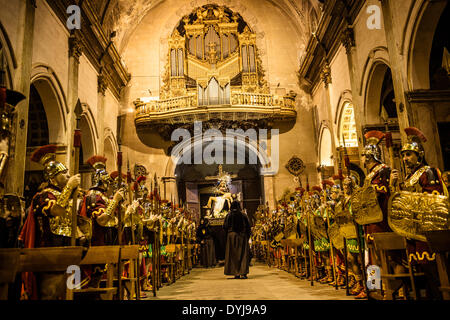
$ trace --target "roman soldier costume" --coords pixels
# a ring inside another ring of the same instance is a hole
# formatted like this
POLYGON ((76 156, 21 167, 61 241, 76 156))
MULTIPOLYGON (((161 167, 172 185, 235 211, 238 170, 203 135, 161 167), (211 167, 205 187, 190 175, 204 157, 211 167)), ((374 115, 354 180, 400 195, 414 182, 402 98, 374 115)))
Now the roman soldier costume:
POLYGON ((106 158, 102 156, 93 156, 86 161, 90 164, 95 171, 92 180, 93 185, 89 190, 84 200, 80 214, 92 219, 93 231, 91 244, 94 246, 107 245, 111 245, 117 243, 117 228, 118 220, 115 214, 115 212, 119 204, 117 201, 109 199, 106 194, 107 189, 112 182, 110 175, 106 172, 106 158), (99 217, 103 217, 100 221, 99 217))
POLYGON ((56 160, 56 145, 48 145, 39 148, 32 155, 31 160, 39 163, 44 166, 44 176, 48 185, 42 191, 35 195, 32 201, 27 219, 25 223, 19 238, 23 243, 24 247, 29 248, 59 246, 66 246, 70 245, 71 235, 72 217, 72 201, 71 196, 75 188, 67 184, 62 188, 52 183, 59 174, 67 174, 68 169, 64 165, 56 160), (56 216, 52 214, 52 208, 56 205, 64 209, 65 214, 56 216))
MULTIPOLYGON (((31 203, 28 215, 20 235, 19 240, 25 248, 49 247, 62 246, 69 246, 71 241, 72 231, 72 201, 71 196, 74 190, 78 187, 77 183, 66 183, 62 185, 65 180, 59 175, 66 175, 68 170, 64 165, 56 160, 56 151, 57 147, 53 145, 39 147, 32 155, 31 160, 42 164, 44 168, 44 176, 47 184, 45 188, 34 196, 31 203), (57 209, 58 214, 54 214, 57 209)), ((55 299, 60 298, 64 293, 64 274, 41 273, 36 276, 32 273, 28 272, 23 272, 22 277, 23 288, 22 293, 22 299, 55 299)))
POLYGON ((425 153, 422 143, 426 142, 426 138, 422 132, 416 128, 412 127, 404 129, 407 135, 407 143, 402 146, 401 153, 404 161, 408 152, 414 152, 417 156, 417 163, 408 163, 409 170, 404 181, 399 186, 401 191, 394 194, 391 198, 389 204, 389 222, 393 231, 407 238, 407 252, 409 261, 414 265, 419 265, 421 269, 425 272, 427 279, 427 292, 430 298, 435 299, 440 297, 440 293, 438 289, 439 282, 436 277, 437 271, 434 263, 435 255, 429 248, 423 232, 429 230, 442 230, 448 228, 441 222, 448 218, 448 209, 437 212, 427 213, 430 208, 442 207, 443 202, 448 201, 448 191, 442 179, 439 169, 428 166, 425 160, 425 153), (423 212, 420 216, 416 212, 423 212), (414 209, 410 206, 414 203, 414 209), (417 199, 422 201, 413 201, 417 199))
MULTIPOLYGON (((365 136, 367 143, 364 148, 363 154, 366 158, 371 156, 378 164, 368 169, 370 170, 365 179, 363 189, 372 186, 376 194, 376 198, 378 202, 378 207, 375 202, 372 210, 377 210, 381 209, 382 215, 382 220, 376 223, 365 224, 364 227, 365 236, 368 244, 372 244, 373 240, 372 234, 378 232, 390 232, 387 216, 389 196, 390 196, 389 183, 391 168, 382 162, 381 157, 381 152, 379 144, 385 136, 385 134, 379 131, 370 131, 365 134, 365 136)), ((372 201, 373 199, 366 197, 367 193, 362 193, 363 199, 356 199, 355 196, 352 200, 352 208, 355 214, 358 214, 357 204, 356 201, 372 201)), ((368 212, 365 213, 369 215, 374 213, 368 212)))

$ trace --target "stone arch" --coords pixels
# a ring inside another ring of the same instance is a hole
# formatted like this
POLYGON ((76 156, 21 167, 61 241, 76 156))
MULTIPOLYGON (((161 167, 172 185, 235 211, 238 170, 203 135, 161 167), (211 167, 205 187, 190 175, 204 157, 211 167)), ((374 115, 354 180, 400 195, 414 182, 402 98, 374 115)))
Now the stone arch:
POLYGON ((31 84, 33 84, 40 96, 46 113, 49 126, 49 142, 63 145, 66 144, 66 133, 67 129, 66 116, 69 111, 66 101, 66 98, 60 82, 54 71, 48 66, 40 64, 37 64, 33 66, 31 77, 31 84))
POLYGON ((105 128, 104 137, 104 155, 107 159, 107 164, 106 162, 107 170, 108 172, 112 172, 116 170, 117 170, 117 156, 118 148, 117 141, 113 132, 110 128, 105 128))
MULTIPOLYGON (((238 133, 236 133, 236 138, 235 143, 249 149, 249 152, 256 154, 260 165, 260 175, 270 175, 277 171, 278 171, 278 160, 276 156, 275 157, 269 156, 267 152, 254 143, 245 143, 245 136, 238 133)), ((166 164, 165 175, 167 177, 174 177, 176 168, 184 153, 183 152, 191 151, 196 146, 203 143, 202 135, 198 137, 194 136, 193 138, 184 140, 173 148, 171 155, 168 159, 166 164)), ((215 137, 216 141, 226 142, 226 137, 215 137)), ((279 142, 273 141, 274 137, 272 135, 271 144, 279 142)), ((277 140, 278 136, 274 139, 277 140)))
POLYGON ((430 89, 429 62, 434 38, 434 34, 440 20, 441 15, 445 9, 447 1, 427 1, 423 0, 418 3, 416 12, 410 16, 408 27, 409 31, 405 34, 404 46, 407 56, 407 64, 408 86, 410 91, 421 89, 430 89))
MULTIPOLYGON (((343 127, 344 117, 350 116, 348 112, 350 108, 353 109, 352 115, 353 123, 351 124, 355 128, 348 128, 349 131, 353 131, 352 135, 357 135, 356 125, 355 120, 355 112, 353 103, 352 98, 352 94, 350 90, 346 90, 342 92, 342 93, 339 99, 338 104, 336 109, 335 120, 335 124, 337 133, 336 136, 338 141, 337 141, 339 145, 343 145, 343 138, 342 140, 343 132, 343 127)), ((354 147, 358 147, 358 141, 357 137, 351 137, 350 140, 346 140, 347 146, 354 147), (348 145, 350 141, 350 145, 348 145)))
POLYGON ((319 165, 329 167, 334 166, 332 141, 332 137, 331 132, 328 126, 322 123, 321 125, 319 137, 319 165))
POLYGON ((97 145, 98 137, 98 133, 95 121, 93 117, 92 112, 88 104, 82 104, 83 112, 81 116, 80 124, 80 128, 82 135, 81 139, 82 141, 82 156, 80 153, 80 164, 86 161, 90 157, 94 155, 98 154, 98 143, 97 145))
POLYGON ((352 103, 353 99, 352 96, 352 92, 349 90, 344 90, 341 94, 338 101, 335 115, 334 120, 334 124, 338 126, 341 115, 342 114, 344 105, 349 102, 350 103, 352 103))
POLYGON ((4 27, 0 21, 0 59, 3 56, 4 61, 0 60, 1 63, 6 62, 6 85, 8 89, 14 89, 13 76, 12 70, 17 69, 17 62, 12 44, 4 27))
POLYGON ((364 93, 364 114, 363 112, 364 119, 363 123, 367 124, 371 124, 380 123, 380 117, 381 95, 384 80, 387 72, 390 72, 390 67, 388 63, 383 59, 376 59, 370 64, 370 68, 367 73, 367 77, 365 78, 364 93))

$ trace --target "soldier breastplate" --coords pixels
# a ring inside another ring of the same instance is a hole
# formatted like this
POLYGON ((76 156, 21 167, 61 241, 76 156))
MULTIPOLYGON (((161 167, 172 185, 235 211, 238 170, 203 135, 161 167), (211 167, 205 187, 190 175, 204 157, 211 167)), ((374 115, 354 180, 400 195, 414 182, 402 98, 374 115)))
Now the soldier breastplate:
MULTIPOLYGON (((118 221, 117 217, 113 216, 111 216, 109 220, 103 225, 100 224, 96 221, 99 226, 104 227, 117 227, 118 225, 118 221)), ((110 203, 110 199, 107 198, 101 191, 95 190, 89 195, 96 195, 100 196, 105 203, 106 209, 105 207, 105 211, 108 207, 110 203)))
POLYGON ((419 180, 423 173, 424 173, 431 167, 427 166, 424 166, 419 169, 415 172, 408 178, 404 181, 402 188, 402 190, 411 192, 415 192, 422 193, 422 187, 419 182, 419 180))
MULTIPOLYGON (((60 236, 71 237, 72 233, 72 221, 71 217, 72 213, 72 205, 73 201, 69 201, 69 205, 65 208, 65 212, 64 216, 53 216, 49 215, 49 224, 51 233, 60 236)), ((53 194, 57 198, 60 196, 61 192, 53 189, 47 189, 43 192, 49 192, 53 194)))

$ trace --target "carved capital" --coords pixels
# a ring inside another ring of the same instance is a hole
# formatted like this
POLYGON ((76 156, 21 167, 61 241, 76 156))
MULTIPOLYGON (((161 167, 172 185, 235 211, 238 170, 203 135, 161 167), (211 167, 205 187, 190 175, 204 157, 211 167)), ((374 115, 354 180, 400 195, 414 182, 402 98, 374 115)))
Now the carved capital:
POLYGON ((344 29, 341 36, 341 41, 344 46, 346 49, 347 54, 350 54, 351 50, 355 45, 354 33, 353 28, 349 27, 348 27, 344 29))
POLYGON ((98 77, 98 93, 100 93, 104 96, 108 87, 107 81, 106 78, 103 73, 100 73, 98 77))
POLYGON ((79 58, 82 54, 83 48, 83 46, 80 39, 73 35, 69 37, 69 57, 73 57, 77 60, 79 60, 79 58))
POLYGON ((328 63, 325 63, 325 64, 321 73, 321 78, 324 83, 326 89, 327 87, 328 89, 328 85, 332 83, 331 73, 331 69, 328 63))

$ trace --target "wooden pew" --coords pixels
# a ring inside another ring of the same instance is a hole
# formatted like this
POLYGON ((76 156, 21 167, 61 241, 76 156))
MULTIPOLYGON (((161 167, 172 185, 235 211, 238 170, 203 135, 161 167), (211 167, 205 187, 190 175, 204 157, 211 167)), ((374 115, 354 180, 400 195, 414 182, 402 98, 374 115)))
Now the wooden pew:
POLYGON ((385 300, 393 300, 395 292, 401 287, 402 281, 409 278, 413 293, 414 299, 418 300, 418 293, 415 284, 415 278, 419 276, 424 276, 424 273, 414 273, 410 261, 408 259, 408 273, 396 273, 392 272, 388 262, 389 262, 389 251, 393 250, 404 251, 406 254, 406 239, 403 237, 393 232, 384 232, 382 233, 374 233, 373 235, 375 248, 379 253, 381 261, 381 277, 384 282, 386 287, 385 296, 385 300))
POLYGON ((20 253, 20 249, 0 249, 0 300, 8 300, 8 289, 10 284, 14 283, 19 266, 20 253))
POLYGON ((91 295, 96 294, 100 294, 102 300, 113 300, 113 295, 117 293, 118 289, 117 287, 114 287, 114 264, 117 264, 119 260, 119 256, 120 246, 93 246, 88 249, 86 256, 78 264, 82 266, 87 265, 107 264, 106 281, 106 287, 102 288, 93 288, 79 289, 69 290, 67 298, 69 300, 73 300, 74 295, 80 295, 87 294, 91 295))
POLYGON ((431 231, 425 233, 429 246, 432 252, 436 253, 436 262, 439 276, 440 284, 440 290, 442 294, 444 300, 450 300, 450 293, 449 272, 450 268, 448 259, 445 255, 450 253, 450 230, 444 230, 440 231, 431 231))
POLYGON ((74 265, 78 266, 82 260, 83 254, 86 249, 83 247, 47 247, 43 248, 20 249, 20 253, 17 272, 31 272, 36 273, 59 272, 63 274, 66 272, 69 266, 74 265))
MULTIPOLYGON (((139 270, 139 245, 128 245, 119 247, 121 251, 120 255, 122 262, 129 261, 129 278, 122 278, 122 282, 124 283, 125 290, 126 288, 128 292, 128 299, 131 300, 134 294, 136 300, 140 300, 139 270)), ((121 299, 123 299, 123 295, 121 292, 121 299)))

